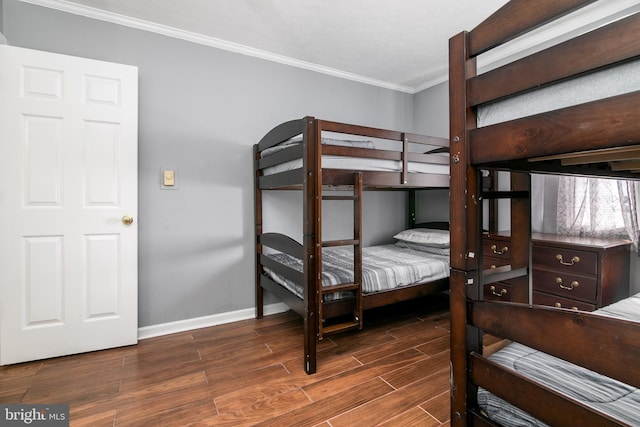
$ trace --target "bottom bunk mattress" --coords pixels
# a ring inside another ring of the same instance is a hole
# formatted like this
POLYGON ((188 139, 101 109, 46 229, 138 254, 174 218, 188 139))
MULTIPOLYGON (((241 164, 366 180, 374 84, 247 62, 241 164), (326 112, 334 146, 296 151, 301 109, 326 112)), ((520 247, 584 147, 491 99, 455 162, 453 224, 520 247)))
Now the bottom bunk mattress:
MULTIPOLYGON (((448 248, 429 252, 420 251, 394 244, 388 244, 363 248, 362 274, 363 294, 378 292, 395 289, 400 287, 428 282, 449 277, 449 259, 448 248)), ((323 248, 322 257, 322 281, 324 287, 344 283, 350 283, 354 282, 353 265, 353 247, 340 247, 338 248, 323 248)), ((303 298, 303 286, 276 274, 265 266, 265 270, 274 281, 285 287, 300 298, 303 298)), ((302 260, 283 253, 274 253, 267 256, 302 273, 303 269, 302 260)), ((325 296, 325 301, 353 296, 351 292, 336 292, 325 296)))
MULTIPOLYGON (((602 375, 517 343, 512 343, 488 357, 495 362, 508 367, 557 391, 576 399, 585 404, 633 426, 640 426, 640 390, 602 375)), ((483 389, 478 389, 478 404, 488 418, 504 426, 548 426, 525 412, 483 389)), ((598 314, 640 322, 640 292, 628 298, 596 311, 598 314)))

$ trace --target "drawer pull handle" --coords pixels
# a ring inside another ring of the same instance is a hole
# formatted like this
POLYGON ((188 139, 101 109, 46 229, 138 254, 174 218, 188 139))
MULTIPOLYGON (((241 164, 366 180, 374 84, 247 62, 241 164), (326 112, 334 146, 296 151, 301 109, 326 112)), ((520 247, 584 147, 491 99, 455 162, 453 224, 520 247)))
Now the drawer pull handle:
POLYGON ((502 255, 508 252, 508 248, 509 247, 505 246, 500 250, 497 250, 497 246, 496 245, 492 245, 491 248, 494 254, 501 255, 502 255))
POLYGON ((563 260, 563 256, 561 254, 557 254, 556 257, 560 264, 568 266, 571 266, 579 262, 580 262, 580 258, 577 256, 573 256, 570 262, 566 262, 563 260))
POLYGON ((496 296, 501 297, 507 294, 508 293, 507 289, 503 288, 499 291, 501 292, 496 292, 496 288, 493 284, 490 288, 491 293, 496 296))
POLYGON ((564 285, 563 282, 562 278, 558 277, 556 279, 556 283, 558 284, 561 289, 572 291, 573 290, 579 286, 579 282, 575 280, 571 282, 572 283, 568 286, 564 285))
MULTIPOLYGON (((557 308, 562 308, 562 307, 561 303, 557 302, 553 305, 557 308)), ((578 307, 574 306, 570 308, 573 310, 578 310, 578 307)))

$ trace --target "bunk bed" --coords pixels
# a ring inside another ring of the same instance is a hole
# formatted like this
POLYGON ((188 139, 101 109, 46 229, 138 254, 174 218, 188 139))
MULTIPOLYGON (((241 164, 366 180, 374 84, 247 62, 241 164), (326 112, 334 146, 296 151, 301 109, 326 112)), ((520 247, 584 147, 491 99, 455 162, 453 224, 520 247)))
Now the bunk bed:
POLYGON ((601 89, 591 78, 616 85, 623 75, 640 76, 640 13, 631 13, 613 22, 491 70, 478 73, 478 58, 514 39, 590 5, 594 0, 512 0, 471 31, 455 35, 450 41, 451 236, 451 424, 456 426, 475 425, 545 425, 570 426, 640 425, 640 304, 640 294, 593 312, 483 299, 483 286, 509 279, 527 287, 532 286, 530 172, 606 176, 637 179, 640 154, 640 86, 633 84, 621 90, 601 89), (483 200, 499 198, 511 199, 511 264, 490 273, 483 270, 483 200), (484 170, 511 171, 511 190, 486 192, 479 184, 484 170), (482 340, 488 336, 503 338, 507 344, 503 349, 488 351, 482 340), (551 98, 540 111, 527 111, 533 96, 541 96, 551 98), (573 368, 579 373, 564 389, 557 384, 573 368), (620 410, 596 403, 627 398, 620 410), (562 96, 564 85, 571 85, 570 93, 579 95, 573 100, 562 96), (622 393, 615 397, 603 393, 610 388, 622 393), (513 415, 497 414, 504 409, 513 415))
POLYGON ((280 124, 267 133, 254 148, 256 244, 256 316, 263 317, 263 291, 268 290, 304 319, 304 370, 310 374, 316 372, 316 345, 326 334, 363 327, 363 314, 365 310, 448 290, 449 265, 448 260, 449 240, 448 223, 416 224, 416 189, 445 189, 449 187, 449 163, 447 139, 304 117, 280 124), (408 228, 397 235, 398 243, 379 247, 362 248, 362 193, 367 190, 408 190, 408 228), (263 231, 263 192, 268 190, 297 190, 303 193, 301 244, 293 237, 279 233, 263 231), (353 204, 353 235, 344 239, 325 241, 322 237, 322 202, 345 200, 353 204), (367 283, 375 276, 384 277, 387 286, 367 283), (398 264, 389 260, 389 256, 406 264, 400 273, 398 264), (382 265, 386 270, 371 270, 382 265), (398 276, 399 280, 386 280, 398 276))

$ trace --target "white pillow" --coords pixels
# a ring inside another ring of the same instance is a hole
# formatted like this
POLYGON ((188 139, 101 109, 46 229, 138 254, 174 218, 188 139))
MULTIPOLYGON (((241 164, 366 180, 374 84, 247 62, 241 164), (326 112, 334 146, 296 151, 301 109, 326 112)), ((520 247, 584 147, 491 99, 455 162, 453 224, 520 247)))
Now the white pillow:
POLYGON ((407 229, 395 235, 394 238, 399 240, 436 247, 450 247, 450 234, 448 230, 424 229, 407 229))
POLYGON ((415 251, 419 251, 433 255, 450 256, 450 247, 439 247, 422 244, 404 241, 399 240, 394 244, 399 247, 411 249, 415 251))

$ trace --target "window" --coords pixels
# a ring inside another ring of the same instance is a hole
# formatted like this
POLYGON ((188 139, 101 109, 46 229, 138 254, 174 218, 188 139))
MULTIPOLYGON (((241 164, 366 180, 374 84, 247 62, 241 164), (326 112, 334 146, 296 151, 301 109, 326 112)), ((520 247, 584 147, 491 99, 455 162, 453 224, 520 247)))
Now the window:
POLYGON ((598 178, 570 177, 560 177, 558 187, 557 222, 557 233, 562 234, 590 237, 618 237, 631 239, 637 249, 638 239, 637 196, 636 183, 632 181, 598 178))

